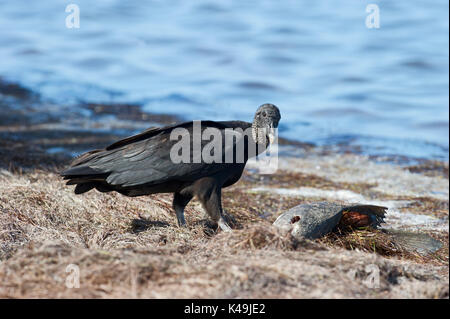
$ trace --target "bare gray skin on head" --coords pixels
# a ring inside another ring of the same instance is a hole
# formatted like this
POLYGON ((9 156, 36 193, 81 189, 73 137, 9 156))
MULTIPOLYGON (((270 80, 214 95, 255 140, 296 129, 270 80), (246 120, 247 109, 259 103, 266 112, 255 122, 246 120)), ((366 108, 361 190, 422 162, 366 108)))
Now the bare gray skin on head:
MULTIPOLYGON (((245 146, 243 162, 235 159, 231 162, 211 163, 198 162, 193 161, 194 152, 190 152, 191 161, 187 163, 174 163, 171 159, 170 153, 172 148, 177 141, 172 141, 170 137, 171 131, 178 128, 187 130, 192 141, 194 122, 186 122, 160 128, 151 128, 141 133, 119 141, 103 149, 88 152, 75 159, 69 167, 61 173, 68 185, 76 185, 75 193, 80 194, 95 189, 101 192, 115 191, 127 196, 139 196, 158 193, 174 193, 173 204, 179 226, 185 226, 184 210, 186 206, 194 196, 198 198, 208 215, 224 232, 231 229, 223 217, 223 212, 221 200, 221 189, 237 182, 240 178, 249 156, 257 155, 247 151, 257 144, 263 144, 265 148, 269 146, 273 131, 277 127, 280 120, 280 110, 273 104, 264 104, 258 108, 252 123, 241 121, 226 121, 222 122, 208 121, 201 121, 201 127, 202 131, 209 128, 218 129, 224 137, 228 129, 239 129, 243 132, 250 128, 252 132, 251 137, 244 134, 239 135, 234 141, 233 150, 240 141, 245 146)), ((201 140, 202 149, 209 141, 201 140)), ((223 145, 222 154, 226 153, 223 145)))
POLYGON ((252 136, 254 141, 259 144, 272 143, 274 142, 274 129, 276 129, 281 118, 279 110, 277 107, 271 104, 263 104, 257 109, 252 125, 252 136))

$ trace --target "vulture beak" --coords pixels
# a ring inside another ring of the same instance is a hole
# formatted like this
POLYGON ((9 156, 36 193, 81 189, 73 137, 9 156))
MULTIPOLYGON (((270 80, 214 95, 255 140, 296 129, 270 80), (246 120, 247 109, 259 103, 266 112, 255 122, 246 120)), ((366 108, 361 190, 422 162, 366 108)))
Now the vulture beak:
POLYGON ((274 144, 276 139, 275 130, 273 123, 271 123, 269 127, 269 129, 268 136, 270 144, 274 144))

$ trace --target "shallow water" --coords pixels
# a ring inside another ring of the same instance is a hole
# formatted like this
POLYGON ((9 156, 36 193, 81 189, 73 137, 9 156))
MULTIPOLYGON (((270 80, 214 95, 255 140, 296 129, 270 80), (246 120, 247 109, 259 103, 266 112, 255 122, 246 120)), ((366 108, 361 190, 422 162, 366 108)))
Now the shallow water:
POLYGON ((367 1, 284 1, 282 5, 276 1, 147 1, 97 1, 77 0, 81 14, 80 29, 68 29, 65 25, 67 1, 4 1, 0 0, 0 77, 21 83, 54 102, 77 105, 80 101, 112 103, 122 102, 142 104, 145 110, 158 113, 178 113, 189 119, 235 119, 250 120, 257 106, 266 102, 276 103, 282 110, 280 134, 286 137, 323 145, 343 144, 361 148, 362 153, 374 155, 400 155, 448 160, 449 103, 448 76, 448 1, 376 1, 380 8, 380 29, 368 29, 365 25, 367 1))

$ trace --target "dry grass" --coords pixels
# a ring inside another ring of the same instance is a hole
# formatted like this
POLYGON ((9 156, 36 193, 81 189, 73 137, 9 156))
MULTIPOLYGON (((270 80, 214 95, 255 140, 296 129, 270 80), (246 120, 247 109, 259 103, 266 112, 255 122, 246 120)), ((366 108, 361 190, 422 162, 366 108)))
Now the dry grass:
MULTIPOLYGON (((116 194, 103 194, 93 191, 76 197, 72 188, 66 186, 56 172, 71 160, 67 153, 47 154, 46 149, 61 147, 70 152, 78 152, 105 146, 118 139, 117 135, 87 130, 67 129, 71 122, 102 128, 100 117, 112 115, 123 121, 124 128, 135 130, 137 124, 146 125, 150 122, 168 123, 179 119, 169 116, 143 113, 137 105, 116 105, 88 104, 80 107, 90 109, 97 117, 84 117, 70 107, 57 105, 53 110, 63 112, 63 116, 49 112, 37 94, 17 85, 0 81, 0 298, 448 298, 448 234, 432 234, 447 245, 434 258, 420 259, 401 252, 379 233, 364 231, 332 234, 318 241, 298 241, 270 225, 282 211, 305 202, 305 198, 297 198, 268 193, 248 192, 248 188, 264 185, 275 187, 296 187, 303 186, 333 190, 350 190, 370 198, 390 199, 389 195, 375 191, 377 184, 336 182, 316 175, 283 171, 268 177, 245 173, 241 182, 223 191, 223 203, 235 228, 231 233, 218 232, 207 220, 198 202, 194 201, 186 209, 187 228, 178 228, 171 206, 172 196, 163 194, 143 197, 129 198, 116 194), (67 288, 66 281, 70 275, 68 265, 76 265, 80 272, 80 288, 67 288), (365 285, 372 266, 379 268, 380 286, 376 288, 365 285)), ((448 202, 416 197, 408 209, 448 217, 448 202)), ((448 178, 448 164, 430 162, 406 169, 414 173, 448 178)), ((284 140, 280 140, 281 144, 313 149, 312 145, 284 140)))
POLYGON ((242 185, 248 185, 252 187, 270 185, 271 187, 288 188, 296 188, 300 185, 303 187, 310 187, 331 190, 341 190, 343 189, 352 191, 363 194, 369 194, 373 193, 372 188, 377 186, 376 184, 360 183, 355 183, 335 182, 323 177, 311 174, 307 174, 299 172, 294 172, 283 170, 278 170, 277 174, 265 175, 260 175, 247 172, 244 173, 242 181, 242 185))
MULTIPOLYGON (((406 250, 396 242, 393 236, 379 230, 369 229, 345 230, 340 229, 335 232, 328 234, 317 241, 331 247, 340 247, 351 250, 356 250, 375 253, 387 257, 396 257, 404 259, 410 259, 420 263, 436 261, 436 254, 425 256, 406 250)), ((446 264, 444 260, 442 264, 446 264)))
POLYGON ((419 164, 406 167, 407 170, 414 173, 419 173, 428 176, 439 176, 448 179, 449 177, 449 170, 448 163, 431 160, 427 160, 429 161, 423 161, 425 162, 419 164))
MULTIPOLYGON (((230 233, 217 232, 207 220, 197 201, 189 205, 186 212, 187 228, 176 228, 176 219, 171 207, 171 195, 163 195, 129 198, 116 194, 103 194, 93 191, 77 197, 55 173, 40 170, 21 174, 4 171, 0 174, 0 297, 113 298, 247 298, 371 297, 448 297, 447 268, 443 263, 425 264, 397 255, 393 258, 386 259, 377 254, 339 248, 349 248, 341 236, 340 242, 298 242, 288 235, 273 227, 271 223, 279 211, 297 203, 286 203, 282 197, 240 192, 238 186, 224 193, 224 205, 239 227, 230 233), (371 290, 363 283, 367 275, 365 266, 375 263, 381 272, 381 286, 371 290), (65 286, 69 273, 65 270, 72 263, 80 268, 80 288, 70 289, 65 286), (354 279, 347 276, 348 272, 357 274, 354 279)), ((353 244, 352 249, 363 247, 353 244)))
POLYGON ((422 214, 435 216, 439 218, 448 218, 449 214, 449 200, 441 200, 433 198, 427 197, 403 197, 399 200, 404 200, 411 201, 411 203, 401 209, 402 211, 406 211, 414 213, 418 213, 422 214))

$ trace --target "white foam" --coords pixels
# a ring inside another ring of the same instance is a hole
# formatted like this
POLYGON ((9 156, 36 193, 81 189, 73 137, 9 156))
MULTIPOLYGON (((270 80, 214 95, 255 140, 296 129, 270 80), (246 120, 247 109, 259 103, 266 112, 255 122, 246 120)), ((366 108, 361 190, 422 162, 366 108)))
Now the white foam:
POLYGON ((358 183, 374 184, 373 190, 383 193, 396 196, 405 196, 428 197, 444 200, 448 200, 449 196, 449 188, 448 179, 440 177, 433 177, 420 174, 412 173, 399 166, 385 163, 377 163, 364 156, 349 154, 336 154, 326 155, 314 154, 303 158, 285 157, 280 157, 278 163, 279 169, 313 175, 319 176, 335 182, 358 183))

